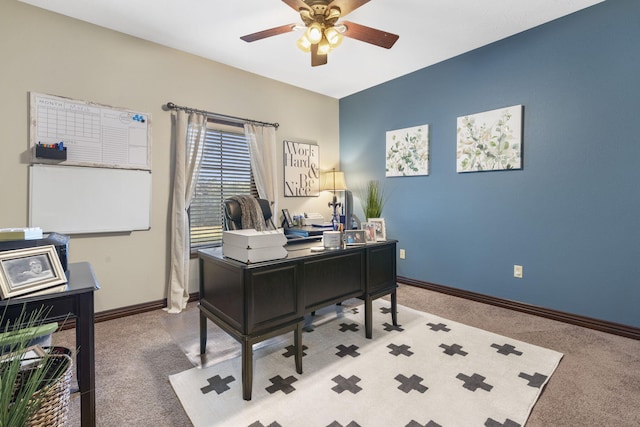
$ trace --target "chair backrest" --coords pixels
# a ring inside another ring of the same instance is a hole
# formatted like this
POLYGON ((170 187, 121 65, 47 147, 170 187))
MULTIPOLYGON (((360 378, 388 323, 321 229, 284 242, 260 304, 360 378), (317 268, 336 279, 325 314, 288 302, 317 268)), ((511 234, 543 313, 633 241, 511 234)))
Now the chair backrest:
MULTIPOLYGON (((253 228, 251 227, 243 227, 242 220, 242 210, 239 202, 233 199, 226 199, 224 202, 224 230, 237 230, 245 228, 253 228)), ((272 213, 269 200, 257 198, 258 202, 260 206, 266 223, 271 225, 274 230, 276 228, 272 219, 272 213)))

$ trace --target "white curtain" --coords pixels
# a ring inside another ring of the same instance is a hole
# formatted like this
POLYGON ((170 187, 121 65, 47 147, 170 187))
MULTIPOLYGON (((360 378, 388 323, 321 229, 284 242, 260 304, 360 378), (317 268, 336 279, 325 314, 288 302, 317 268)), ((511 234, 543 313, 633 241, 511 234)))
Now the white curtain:
POLYGON ((170 272, 167 302, 167 312, 172 313, 180 313, 186 306, 189 296, 188 290, 189 278, 190 248, 190 234, 188 212, 187 212, 193 197, 202 159, 207 120, 204 115, 193 113, 188 114, 181 110, 172 110, 173 131, 173 142, 175 146, 175 158, 171 216, 172 220, 171 229, 171 249, 170 272))
MULTIPOLYGON (((248 142, 251 160, 251 164, 258 193, 260 198, 268 200, 272 202, 272 211, 275 219, 277 217, 277 203, 278 197, 277 172, 276 167, 277 163, 275 126, 263 126, 256 124, 244 124, 245 136, 248 142)), ((274 220, 275 223, 279 222, 274 220)))

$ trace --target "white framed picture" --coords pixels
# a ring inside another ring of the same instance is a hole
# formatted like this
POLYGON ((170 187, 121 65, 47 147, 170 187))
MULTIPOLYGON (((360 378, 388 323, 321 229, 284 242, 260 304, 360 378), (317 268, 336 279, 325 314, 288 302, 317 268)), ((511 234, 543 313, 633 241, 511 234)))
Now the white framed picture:
POLYGON ((362 229, 364 230, 365 234, 365 239, 366 243, 375 243, 376 241, 376 228, 374 223, 366 222, 362 224, 362 229))
POLYGON ((345 233, 345 241, 347 246, 354 245, 363 245, 366 243, 365 234, 365 230, 347 230, 343 233, 345 233))
POLYGON ((429 125, 421 125, 413 127, 389 131, 386 132, 386 177, 429 175, 429 125))
POLYGON ((67 279, 57 254, 53 245, 14 250, 0 252, 0 297, 4 299, 24 294, 46 288, 66 283, 67 279))
POLYGON ((367 222, 372 224, 375 229, 375 235, 376 241, 386 241, 386 227, 384 218, 367 218, 367 222))
POLYGON ((456 156, 458 173, 469 172, 522 169, 522 142, 523 104, 459 117, 457 121, 457 151, 456 156))

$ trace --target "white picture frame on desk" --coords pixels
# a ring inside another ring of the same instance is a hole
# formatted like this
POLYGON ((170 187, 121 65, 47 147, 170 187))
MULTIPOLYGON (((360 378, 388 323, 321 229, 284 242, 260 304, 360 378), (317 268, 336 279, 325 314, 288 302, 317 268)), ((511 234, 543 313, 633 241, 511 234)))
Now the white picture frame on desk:
POLYGON ((364 230, 365 234, 365 239, 366 243, 375 243, 376 241, 376 224, 368 222, 364 222, 366 223, 362 223, 362 229, 364 230))
POLYGON ((38 247, 14 250, 0 252, 0 298, 4 299, 21 295, 62 284, 68 281, 55 249, 53 245, 38 247))
POLYGON ((365 231, 363 230, 347 230, 343 233, 345 233, 345 240, 347 246, 358 245, 362 245, 366 244, 365 231))
POLYGON ((368 217, 367 222, 373 224, 375 228, 375 235, 376 241, 386 241, 386 230, 385 219, 383 218, 369 218, 368 217))

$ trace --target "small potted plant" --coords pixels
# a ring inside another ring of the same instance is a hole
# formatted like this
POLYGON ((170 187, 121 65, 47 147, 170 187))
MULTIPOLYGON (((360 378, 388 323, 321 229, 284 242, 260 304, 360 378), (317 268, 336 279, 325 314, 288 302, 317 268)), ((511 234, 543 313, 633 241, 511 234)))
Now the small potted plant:
POLYGON ((17 427, 39 425, 43 416, 55 420, 66 419, 67 407, 61 407, 60 402, 68 406, 69 384, 71 377, 71 359, 69 355, 57 353, 52 349, 45 351, 40 347, 31 345, 44 333, 51 332, 51 324, 43 324, 44 314, 42 310, 27 314, 23 313, 13 323, 5 319, 4 313, 0 313, 0 427, 17 427))
POLYGON ((360 193, 360 200, 363 211, 367 220, 370 218, 382 218, 382 212, 386 199, 384 188, 378 180, 370 180, 365 187, 360 193))

